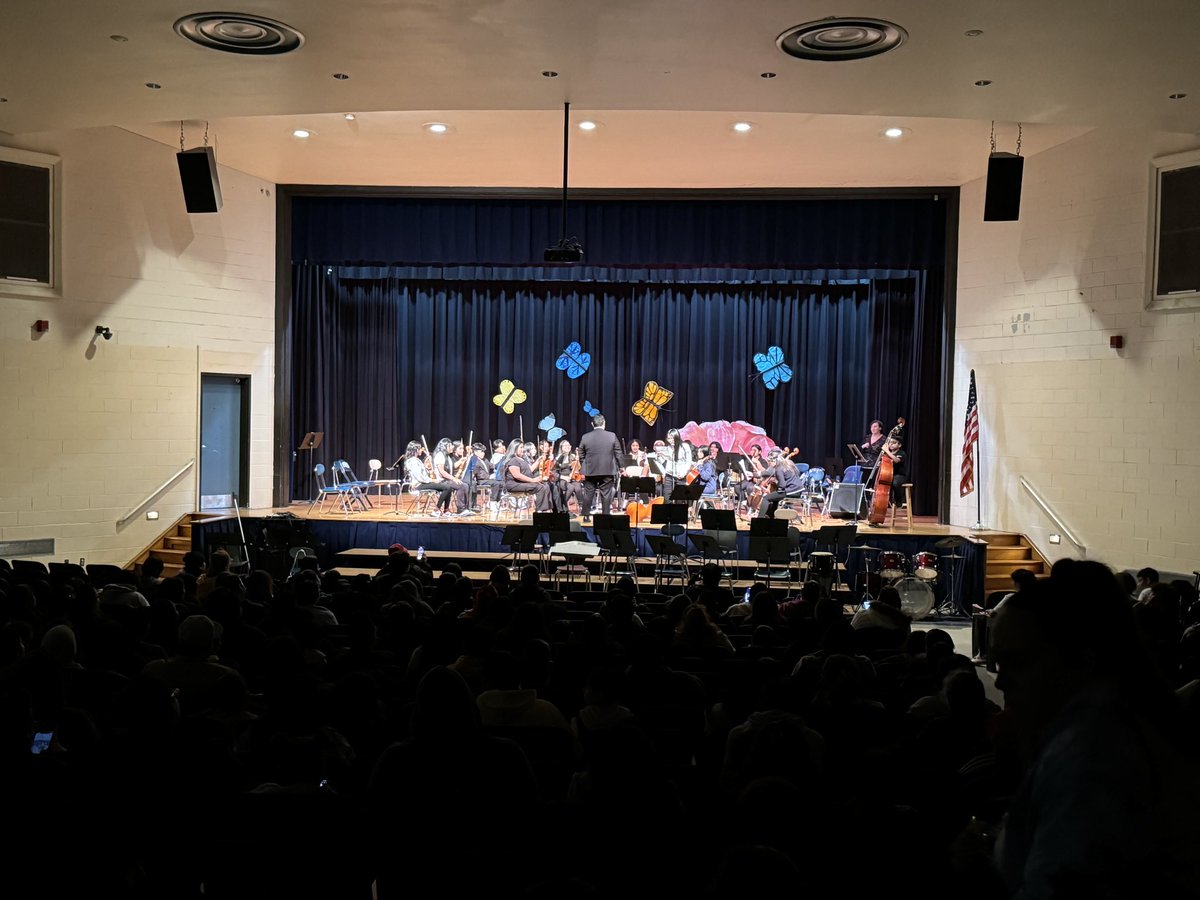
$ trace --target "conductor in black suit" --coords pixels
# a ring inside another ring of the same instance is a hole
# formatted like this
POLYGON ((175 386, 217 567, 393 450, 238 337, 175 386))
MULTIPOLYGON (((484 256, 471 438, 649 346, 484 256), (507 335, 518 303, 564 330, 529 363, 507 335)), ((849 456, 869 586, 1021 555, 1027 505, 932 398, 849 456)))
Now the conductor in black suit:
POLYGON ((604 514, 609 514, 615 490, 615 478, 618 471, 622 452, 619 438, 605 430, 605 419, 601 414, 592 418, 593 431, 581 437, 577 450, 583 477, 581 515, 590 516, 595 493, 598 487, 601 495, 601 505, 604 514))

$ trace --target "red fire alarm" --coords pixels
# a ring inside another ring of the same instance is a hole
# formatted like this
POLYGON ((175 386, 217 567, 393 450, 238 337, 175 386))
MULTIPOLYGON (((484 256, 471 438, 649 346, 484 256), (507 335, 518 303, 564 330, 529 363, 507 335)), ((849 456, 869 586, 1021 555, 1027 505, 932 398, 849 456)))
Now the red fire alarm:
POLYGON ((48 332, 50 324, 48 320, 36 320, 34 327, 35 331, 40 334, 48 332))
POLYGON ((1113 349, 1119 350, 1123 348, 1123 336, 1117 335, 1110 336, 1109 343, 1110 348, 1113 349))

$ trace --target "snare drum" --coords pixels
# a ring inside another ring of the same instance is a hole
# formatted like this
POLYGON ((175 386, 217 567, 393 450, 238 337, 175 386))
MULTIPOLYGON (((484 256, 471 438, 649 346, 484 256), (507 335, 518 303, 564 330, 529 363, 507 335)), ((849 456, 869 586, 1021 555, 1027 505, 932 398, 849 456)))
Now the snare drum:
POLYGON ((828 579, 834 577, 835 567, 834 557, 833 553, 816 551, 809 554, 808 563, 808 577, 828 579))
POLYGON ((879 573, 882 578, 893 580, 902 578, 905 574, 906 561, 903 553, 896 551, 884 551, 879 554, 879 573))
POLYGON ((935 581, 938 577, 938 558, 936 554, 926 551, 915 554, 912 558, 913 574, 918 578, 927 581, 935 581))

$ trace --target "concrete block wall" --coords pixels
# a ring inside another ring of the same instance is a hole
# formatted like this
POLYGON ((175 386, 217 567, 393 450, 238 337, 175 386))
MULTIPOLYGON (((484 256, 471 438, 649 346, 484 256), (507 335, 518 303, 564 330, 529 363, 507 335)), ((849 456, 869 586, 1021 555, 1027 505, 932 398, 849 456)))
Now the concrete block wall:
POLYGON ((1118 567, 1154 566, 1167 572, 1200 569, 1200 325, 1197 312, 1146 311, 1146 234, 1150 159, 1200 146, 1200 137, 1098 129, 1026 160, 1020 222, 983 223, 984 181, 973 181, 962 188, 957 317, 954 366, 952 523, 967 526, 976 521, 976 496, 957 499, 959 454, 970 370, 976 371, 981 416, 983 522, 988 526, 1027 533, 1050 558, 1082 555, 1065 537, 1056 547, 1048 539, 1057 530, 1018 483, 1024 475, 1086 547, 1086 555, 1118 567), (1109 337, 1122 335, 1126 348, 1112 351, 1109 337))
POLYGON ((0 540, 56 538, 56 558, 124 564, 178 516, 197 508, 197 470, 193 468, 148 508, 160 512, 159 521, 138 518, 118 530, 116 521, 199 453, 198 405, 201 371, 251 376, 251 505, 271 505, 274 389, 274 185, 229 168, 219 169, 225 204, 219 215, 188 215, 184 209, 173 149, 117 128, 5 137, 2 144, 62 157, 63 277, 61 297, 47 299, 0 287, 0 540), (37 337, 31 328, 36 319, 50 320, 50 332, 37 337), (108 342, 93 334, 98 323, 113 329, 108 342))

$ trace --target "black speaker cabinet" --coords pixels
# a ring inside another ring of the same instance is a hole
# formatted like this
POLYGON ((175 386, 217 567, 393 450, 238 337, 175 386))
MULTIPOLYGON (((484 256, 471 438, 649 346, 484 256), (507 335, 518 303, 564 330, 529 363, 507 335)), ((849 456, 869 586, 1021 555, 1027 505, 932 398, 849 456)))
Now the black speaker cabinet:
POLYGON ((827 514, 833 518, 854 518, 861 506, 864 490, 864 485, 858 484, 837 483, 833 487, 827 499, 826 506, 827 514))
POLYGON ((212 147, 201 147, 176 153, 187 213, 214 213, 220 211, 222 200, 214 151, 212 147))
POLYGON ((1014 154, 1001 152, 994 152, 989 155, 985 194, 984 221, 1015 221, 1019 219, 1024 158, 1014 154))

